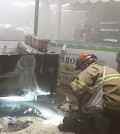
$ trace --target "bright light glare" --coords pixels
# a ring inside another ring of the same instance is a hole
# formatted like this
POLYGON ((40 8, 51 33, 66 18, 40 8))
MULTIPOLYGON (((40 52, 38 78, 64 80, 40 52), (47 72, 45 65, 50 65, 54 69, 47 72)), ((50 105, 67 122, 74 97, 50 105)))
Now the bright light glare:
POLYGON ((42 110, 44 109, 40 110, 43 116, 48 119, 52 119, 54 117, 54 113, 53 112, 48 110, 42 110))
POLYGON ((60 124, 63 120, 64 116, 60 115, 57 113, 55 113, 46 109, 47 110, 40 110, 41 112, 43 117, 47 118, 47 120, 44 120, 44 124, 47 124, 56 125, 56 126, 60 124))
POLYGON ((11 5, 21 7, 26 7, 27 6, 25 2, 12 2, 11 5))
POLYGON ((63 7, 71 5, 69 4, 71 3, 67 3, 62 5, 63 7))
POLYGON ((68 12, 75 12, 86 13, 88 11, 77 11, 67 10, 63 10, 61 11, 68 12))
POLYGON ((35 2, 34 1, 30 1, 28 2, 13 2, 10 4, 14 6, 23 7, 34 6, 35 4, 35 2))
POLYGON ((0 101, 31 101, 35 100, 35 97, 37 96, 33 96, 30 94, 28 94, 24 96, 10 96, 4 97, 0 97, 0 101))
POLYGON ((50 92, 47 92, 43 91, 37 86, 36 90, 35 91, 36 94, 39 95, 50 95, 50 92))
POLYGON ((61 11, 72 12, 72 10, 71 10, 63 10, 61 11))
POLYGON ((50 5, 49 10, 53 10, 57 9, 57 4, 55 3, 51 4, 50 5))
MULTIPOLYGON (((10 96, 4 97, 0 97, 0 101, 30 101, 37 100, 37 95, 50 95, 50 92, 46 92, 42 91, 41 90, 37 88, 36 90, 32 92, 28 92, 23 96, 10 96)), ((27 91, 29 91, 28 89, 27 91)))
POLYGON ((36 99, 36 96, 32 96, 28 94, 29 95, 23 96, 10 96, 4 97, 0 97, 0 101, 32 101, 36 99))
POLYGON ((40 89, 36 91, 38 94, 39 95, 50 95, 50 92, 46 92, 42 91, 40 89))
POLYGON ((48 124, 57 126, 62 122, 64 117, 60 115, 56 116, 54 118, 46 120, 44 120, 44 124, 48 124))
POLYGON ((0 97, 0 101, 23 101, 24 98, 19 96, 10 96, 6 97, 0 97))

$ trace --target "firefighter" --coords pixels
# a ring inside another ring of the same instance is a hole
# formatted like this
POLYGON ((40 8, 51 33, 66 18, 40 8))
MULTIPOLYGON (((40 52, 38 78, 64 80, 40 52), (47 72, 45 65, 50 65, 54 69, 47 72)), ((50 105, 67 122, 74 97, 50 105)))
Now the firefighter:
POLYGON ((116 60, 118 64, 117 70, 120 74, 120 50, 117 54, 116 60))
MULTIPOLYGON (((114 123, 116 123, 117 120, 117 126, 115 125, 115 126, 117 129, 119 125, 120 127, 120 113, 119 115, 120 109, 120 75, 117 71, 112 68, 106 66, 105 69, 105 77, 103 87, 103 104, 104 108, 103 113, 99 115, 97 115, 93 116, 96 127, 96 128, 95 132, 99 134, 106 134, 111 123, 114 125, 114 123)), ((79 103, 81 103, 79 100, 81 96, 81 94, 83 94, 87 91, 88 87, 93 87, 91 86, 99 85, 102 81, 102 79, 104 67, 98 64, 97 63, 97 58, 94 54, 82 53, 77 59, 76 63, 76 67, 75 70, 79 70, 82 71, 78 74, 78 78, 73 81, 70 85, 74 95, 78 100, 79 103)), ((69 97, 68 95, 68 99, 70 99, 73 97, 69 97)), ((73 103, 73 100, 72 101, 73 103)), ((79 105, 80 107, 80 104, 79 105)))

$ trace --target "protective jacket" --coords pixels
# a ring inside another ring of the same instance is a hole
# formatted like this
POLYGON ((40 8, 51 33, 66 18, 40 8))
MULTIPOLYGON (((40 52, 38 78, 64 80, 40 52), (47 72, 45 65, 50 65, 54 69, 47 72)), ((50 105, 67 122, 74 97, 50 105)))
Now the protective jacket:
POLYGON ((118 52, 117 55, 116 60, 118 64, 117 70, 120 74, 120 52, 118 52))
MULTIPOLYGON (((76 79, 71 83, 71 87, 73 91, 77 94, 78 94, 83 91, 85 91, 89 88, 87 87, 91 87, 95 85, 100 85, 102 83, 102 79, 104 67, 95 63, 92 64, 84 70, 78 75, 78 79, 76 79)), ((104 92, 103 99, 104 97, 104 101, 107 105, 107 103, 111 105, 112 104, 119 104, 120 107, 120 75, 117 71, 112 68, 108 67, 106 67, 105 70, 105 77, 103 85, 104 90, 102 91, 104 92)))

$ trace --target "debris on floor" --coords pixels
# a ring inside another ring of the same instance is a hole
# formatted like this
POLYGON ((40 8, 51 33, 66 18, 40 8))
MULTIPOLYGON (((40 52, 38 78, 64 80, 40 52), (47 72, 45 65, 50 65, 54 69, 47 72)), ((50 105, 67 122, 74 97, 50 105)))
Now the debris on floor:
POLYGON ((3 123, 3 127, 0 129, 2 133, 3 132, 13 132, 21 130, 26 128, 33 122, 31 121, 21 121, 12 117, 2 117, 4 118, 0 118, 0 122, 3 123))
MULTIPOLYGON (((58 129, 58 124, 62 122, 64 116, 66 111, 63 110, 62 107, 64 103, 65 97, 65 93, 63 88, 65 88, 67 93, 68 89, 63 86, 59 85, 59 88, 57 92, 54 97, 54 103, 51 103, 49 96, 40 96, 39 101, 37 102, 20 102, 15 103, 15 104, 11 102, 9 103, 0 103, 0 133, 3 134, 47 134, 45 133, 52 134, 74 134, 70 132, 60 132, 58 129)), ((67 108, 67 106, 69 105, 65 104, 67 108)))
MULTIPOLYGON (((22 122, 30 121, 33 123, 29 123, 29 126, 25 128, 18 131, 10 131, 12 132, 8 131, 10 132, 6 131, 5 133, 5 131, 3 132, 2 130, 0 134, 74 134, 70 132, 63 133, 65 132, 60 132, 58 129, 58 125, 54 123, 54 125, 50 123, 50 122, 43 119, 39 117, 30 116, 32 117, 30 117, 16 117, 15 120, 18 120, 22 122)), ((1 122, 0 120, 0 128, 3 128, 4 126, 4 122, 1 122)))

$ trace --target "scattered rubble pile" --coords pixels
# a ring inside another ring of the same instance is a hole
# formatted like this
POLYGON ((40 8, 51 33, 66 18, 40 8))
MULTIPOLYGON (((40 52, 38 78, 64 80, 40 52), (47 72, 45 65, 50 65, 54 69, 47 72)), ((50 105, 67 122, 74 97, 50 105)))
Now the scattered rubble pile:
MULTIPOLYGON (((41 96, 38 98, 38 102, 18 102, 13 105, 13 103, 4 103, 0 104, 0 133, 5 134, 28 134, 47 134, 45 133, 54 134, 66 134, 58 130, 58 125, 62 120, 60 122, 59 119, 59 115, 63 117, 66 113, 66 110, 62 109, 62 107, 65 102, 65 96, 68 91, 67 86, 66 89, 64 86, 60 85, 59 84, 57 93, 54 96, 54 103, 52 102, 50 96, 41 96), (47 108, 48 109, 44 111, 45 108, 47 108), (65 89, 64 91, 64 87, 65 89)), ((73 134, 69 132, 67 134, 73 134)))
POLYGON ((30 123, 32 123, 32 121, 23 121, 25 122, 16 119, 15 117, 2 117, 4 118, 0 118, 0 122, 3 123, 3 127, 0 129, 2 133, 3 132, 13 132, 18 131, 24 129, 29 126, 30 123))

